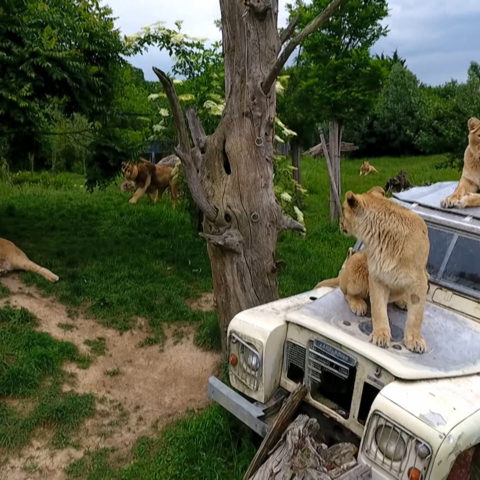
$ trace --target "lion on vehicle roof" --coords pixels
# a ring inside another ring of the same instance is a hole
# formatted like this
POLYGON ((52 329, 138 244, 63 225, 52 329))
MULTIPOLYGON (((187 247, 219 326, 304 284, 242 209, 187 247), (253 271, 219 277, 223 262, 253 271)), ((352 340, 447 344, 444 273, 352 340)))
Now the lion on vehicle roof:
POLYGON ((420 216, 384 197, 384 190, 378 186, 363 194, 355 194, 350 191, 346 193, 340 228, 346 234, 355 236, 364 243, 367 260, 373 331, 371 341, 378 346, 385 347, 389 345, 391 335, 387 312, 387 302, 406 301, 408 313, 404 337, 405 346, 412 351, 420 353, 425 352, 426 344, 421 333, 421 329, 428 285, 428 276, 426 268, 429 251, 429 240, 426 224, 420 216))
POLYGON ((158 164, 154 164, 144 159, 140 159, 140 163, 122 162, 121 169, 123 175, 126 180, 134 183, 135 189, 135 193, 129 201, 129 203, 135 204, 146 192, 154 204, 159 198, 168 187, 172 197, 172 204, 175 209, 178 194, 177 184, 179 169, 179 165, 171 166, 158 164))
POLYGON ((460 180, 454 193, 442 200, 441 204, 443 208, 460 207, 460 208, 469 207, 480 206, 480 120, 472 116, 468 121, 468 125, 469 133, 468 138, 469 142, 464 153, 464 164, 462 174, 460 180))
MULTIPOLYGON (((355 314, 361 316, 366 315, 368 309, 367 300, 369 300, 369 277, 366 251, 356 251, 352 248, 349 248, 346 258, 341 268, 337 277, 323 280, 316 285, 315 288, 328 287, 340 287, 351 310, 355 314)), ((394 302, 399 308, 406 309, 406 302, 403 297, 402 299, 398 299, 394 302)))

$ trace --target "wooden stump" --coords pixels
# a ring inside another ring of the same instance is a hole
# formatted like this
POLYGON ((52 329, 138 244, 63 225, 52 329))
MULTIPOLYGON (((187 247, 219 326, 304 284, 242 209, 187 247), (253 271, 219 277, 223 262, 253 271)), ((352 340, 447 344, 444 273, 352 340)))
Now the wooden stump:
POLYGON ((337 480, 348 479, 352 480, 369 478, 369 468, 358 466, 355 457, 358 448, 350 443, 339 443, 329 447, 317 440, 319 427, 317 420, 306 415, 299 415, 288 427, 277 444, 271 451, 268 458, 249 480, 337 480), (355 467, 355 472, 351 470, 355 467))

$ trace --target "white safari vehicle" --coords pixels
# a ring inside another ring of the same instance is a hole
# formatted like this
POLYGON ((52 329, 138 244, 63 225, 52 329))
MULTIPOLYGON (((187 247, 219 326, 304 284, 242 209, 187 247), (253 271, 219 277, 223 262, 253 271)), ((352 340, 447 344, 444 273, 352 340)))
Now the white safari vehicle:
POLYGON ((407 350, 402 343, 406 312, 389 305, 389 317, 393 339, 390 348, 382 349, 368 342, 372 324, 369 317, 357 317, 350 310, 340 290, 324 287, 244 311, 233 317, 228 330, 230 388, 214 377, 209 379, 209 395, 258 433, 264 436, 268 429, 269 417, 284 397, 302 382, 309 388, 302 409, 319 420, 326 444, 346 440, 358 444, 358 464, 369 467, 365 478, 409 480, 480 480, 480 208, 443 210, 439 202, 454 190, 457 182, 445 182, 426 187, 417 187, 395 195, 395 201, 417 212, 428 224, 431 248, 428 266, 430 282, 422 330, 427 344, 426 354, 416 354, 407 350))

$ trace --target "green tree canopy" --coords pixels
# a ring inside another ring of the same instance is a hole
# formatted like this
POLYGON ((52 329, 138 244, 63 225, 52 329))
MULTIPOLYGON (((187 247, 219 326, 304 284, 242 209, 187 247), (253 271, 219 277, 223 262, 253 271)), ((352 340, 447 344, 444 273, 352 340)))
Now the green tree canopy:
POLYGON ((14 146, 32 147, 26 145, 25 138, 29 137, 32 141, 48 115, 48 107, 53 103, 60 104, 67 114, 78 112, 86 115, 89 120, 100 120, 106 114, 113 96, 112 81, 112 69, 122 62, 120 55, 124 49, 119 33, 115 30, 110 9, 101 5, 98 0, 75 0, 67 2, 63 0, 4 0, 0 8, 0 125, 0 136, 10 136, 14 146))
MULTIPOLYGON (((316 125, 322 121, 336 120, 342 124, 366 114, 371 108, 380 89, 383 73, 381 62, 370 57, 369 49, 388 29, 379 22, 387 15, 387 0, 351 0, 341 7, 337 15, 331 18, 324 28, 306 39, 298 55, 296 66, 288 71, 290 76, 289 87, 286 93, 279 101, 282 116, 292 128, 300 133, 300 138, 309 141, 316 132, 316 125)), ((328 0, 314 0, 308 5, 300 0, 289 6, 291 17, 300 15, 299 28, 303 27, 317 15, 328 4, 328 0)))

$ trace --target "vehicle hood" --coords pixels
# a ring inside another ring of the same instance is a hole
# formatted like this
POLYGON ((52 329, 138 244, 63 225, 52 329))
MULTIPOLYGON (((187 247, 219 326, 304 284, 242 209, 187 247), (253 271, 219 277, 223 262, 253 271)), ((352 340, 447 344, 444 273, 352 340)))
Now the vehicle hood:
POLYGON ((415 382, 401 381, 394 381, 383 388, 380 394, 399 406, 442 434, 447 435, 451 429, 480 409, 479 397, 480 399, 480 375, 474 375, 453 379, 446 379, 415 382))
POLYGON ((421 331, 427 343, 427 351, 423 354, 412 353, 405 348, 402 342, 407 313, 392 305, 388 306, 388 313, 392 335, 391 347, 384 349, 376 346, 369 342, 371 330, 371 317, 358 317, 352 313, 340 289, 336 288, 327 294, 296 310, 289 312, 286 317, 287 321, 301 326, 312 331, 312 338, 319 334, 367 358, 385 369, 398 378, 406 380, 417 380, 456 377, 480 373, 480 324, 442 307, 427 302, 421 331))

